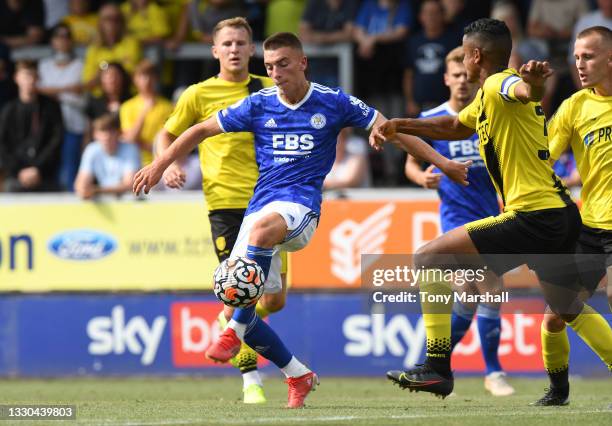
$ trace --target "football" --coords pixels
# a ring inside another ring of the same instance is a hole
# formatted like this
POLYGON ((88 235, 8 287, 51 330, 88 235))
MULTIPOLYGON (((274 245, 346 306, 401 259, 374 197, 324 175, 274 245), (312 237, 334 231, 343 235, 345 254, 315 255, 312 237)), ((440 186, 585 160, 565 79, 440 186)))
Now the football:
POLYGON ((225 260, 219 264, 214 274, 214 292, 217 298, 225 304, 232 307, 245 307, 254 304, 263 294, 265 277, 262 269, 255 261, 244 257, 233 257, 225 260))

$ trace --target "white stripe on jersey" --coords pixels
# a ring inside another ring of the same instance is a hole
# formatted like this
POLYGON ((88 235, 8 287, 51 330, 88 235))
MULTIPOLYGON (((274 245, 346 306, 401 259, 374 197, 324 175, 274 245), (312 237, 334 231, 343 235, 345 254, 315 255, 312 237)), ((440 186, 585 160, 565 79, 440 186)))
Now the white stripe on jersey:
POLYGON ((445 112, 452 116, 456 116, 457 112, 453 110, 450 106, 448 102, 446 102, 434 108, 426 111, 423 111, 421 114, 423 118, 429 117, 434 115, 440 112, 445 112))
POLYGON ((311 84, 315 90, 321 93, 326 93, 339 94, 339 91, 335 90, 317 83, 311 82, 311 84))
POLYGON ((273 153, 275 155, 294 155, 299 156, 308 155, 312 153, 311 151, 305 151, 285 150, 274 150, 273 153))
POLYGON ((508 77, 503 81, 501 89, 500 94, 508 96, 507 95, 509 94, 509 87, 521 80, 521 78, 513 75, 508 77))
POLYGON ((260 94, 263 96, 271 96, 275 95, 277 91, 277 87, 275 86, 272 87, 263 89, 256 93, 256 94, 260 94))

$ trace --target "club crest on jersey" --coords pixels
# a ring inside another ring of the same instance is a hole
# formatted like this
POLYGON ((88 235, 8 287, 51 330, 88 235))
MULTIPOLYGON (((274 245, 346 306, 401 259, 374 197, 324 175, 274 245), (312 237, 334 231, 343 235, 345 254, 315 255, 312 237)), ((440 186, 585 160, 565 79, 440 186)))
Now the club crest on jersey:
POLYGON ((322 114, 320 113, 316 113, 311 117, 310 122, 311 126, 316 129, 320 129, 324 127, 326 123, 326 117, 322 114))

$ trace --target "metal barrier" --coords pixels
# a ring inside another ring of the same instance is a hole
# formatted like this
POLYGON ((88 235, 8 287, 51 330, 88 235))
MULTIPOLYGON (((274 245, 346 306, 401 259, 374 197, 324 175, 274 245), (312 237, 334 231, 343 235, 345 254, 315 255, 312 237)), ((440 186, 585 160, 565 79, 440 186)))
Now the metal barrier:
MULTIPOLYGON (((352 45, 349 43, 341 43, 339 44, 325 46, 309 44, 304 45, 305 54, 309 57, 314 58, 337 58, 338 62, 338 72, 340 85, 347 93, 352 93, 353 89, 353 72, 352 45)), ((164 59, 176 60, 189 59, 213 59, 210 45, 199 43, 184 43, 175 51, 165 49, 159 46, 150 46, 144 49, 144 56, 156 63, 160 62, 164 59)), ((52 50, 50 46, 44 45, 13 49, 12 54, 12 60, 39 60, 51 56, 52 50)), ((255 56, 259 58, 263 57, 262 43, 256 43, 256 51, 255 56)), ((86 48, 80 47, 75 50, 79 57, 84 57, 86 48)))

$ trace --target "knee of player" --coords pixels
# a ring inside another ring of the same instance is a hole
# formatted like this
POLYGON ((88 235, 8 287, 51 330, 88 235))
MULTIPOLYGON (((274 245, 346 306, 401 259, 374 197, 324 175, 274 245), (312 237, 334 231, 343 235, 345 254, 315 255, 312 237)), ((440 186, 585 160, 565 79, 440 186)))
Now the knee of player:
POLYGON ((414 256, 414 264, 416 269, 427 269, 439 266, 439 255, 434 252, 429 246, 428 243, 417 250, 414 256))
POLYGON ((550 332, 558 332, 562 331, 565 327, 565 321, 561 317, 561 316, 551 311, 547 311, 543 316, 542 325, 544 329, 550 332))
POLYGON ((277 297, 262 297, 259 302, 262 307, 269 313, 274 313, 279 311, 283 309, 285 305, 286 299, 282 295, 277 297))

